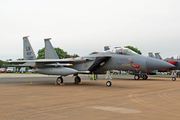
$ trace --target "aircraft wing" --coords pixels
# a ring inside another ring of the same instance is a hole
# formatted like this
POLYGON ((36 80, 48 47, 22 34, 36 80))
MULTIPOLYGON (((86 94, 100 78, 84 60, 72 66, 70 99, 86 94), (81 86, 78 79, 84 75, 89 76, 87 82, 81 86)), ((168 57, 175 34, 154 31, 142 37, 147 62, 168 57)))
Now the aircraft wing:
POLYGON ((91 58, 85 58, 81 57, 83 58, 74 58, 60 59, 41 59, 34 61, 37 63, 55 63, 53 62, 57 63, 55 62, 64 63, 68 63, 81 62, 92 61, 95 59, 91 58))
MULTIPOLYGON (((30 60, 23 60, 13 61, 9 61, 10 64, 19 64, 19 66, 26 66, 24 65, 28 66, 32 66, 32 64, 35 65, 35 62, 37 64, 41 63, 39 64, 44 64, 46 66, 72 66, 72 64, 83 63, 90 61, 97 61, 97 58, 95 57, 79 57, 77 58, 58 59, 46 59, 30 60)), ((109 58, 112 56, 99 56, 98 59, 102 57, 103 58, 109 58)))
POLYGON ((72 64, 77 63, 83 63, 88 61, 92 61, 96 59, 94 58, 86 58, 80 57, 82 58, 76 58, 60 59, 46 59, 30 60, 22 60, 14 61, 10 61, 7 63, 14 64, 19 64, 19 66, 26 66, 24 65, 28 66, 32 66, 32 64, 38 63, 42 63, 46 65, 44 66, 72 66, 72 64))

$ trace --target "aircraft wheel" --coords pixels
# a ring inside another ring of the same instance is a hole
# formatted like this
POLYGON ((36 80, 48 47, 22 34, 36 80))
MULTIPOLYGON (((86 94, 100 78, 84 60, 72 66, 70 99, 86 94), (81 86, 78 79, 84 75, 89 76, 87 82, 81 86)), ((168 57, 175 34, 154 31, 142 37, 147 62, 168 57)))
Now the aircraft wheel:
POLYGON ((112 81, 107 81, 106 83, 107 87, 110 87, 112 83, 110 82, 112 81))
POLYGON ((78 75, 77 78, 76 76, 74 80, 76 85, 77 84, 82 81, 81 80, 81 79, 78 75))
POLYGON ((143 75, 143 80, 147 80, 148 76, 147 75, 143 75))
POLYGON ((59 86, 61 83, 63 83, 63 81, 62 77, 58 77, 56 81, 59 86))
POLYGON ((172 77, 172 81, 176 81, 176 77, 172 77))
POLYGON ((134 78, 136 80, 140 79, 139 78, 139 75, 135 75, 134 78))

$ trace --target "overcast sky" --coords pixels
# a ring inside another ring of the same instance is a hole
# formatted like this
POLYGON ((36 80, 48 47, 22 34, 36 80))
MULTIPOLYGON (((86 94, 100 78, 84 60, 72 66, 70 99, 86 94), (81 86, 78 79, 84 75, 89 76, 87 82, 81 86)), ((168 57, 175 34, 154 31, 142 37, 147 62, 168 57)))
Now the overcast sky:
POLYGON ((159 52, 163 58, 173 55, 180 54, 180 0, 0 0, 0 60, 12 59, 15 60, 23 57, 23 42, 22 38, 25 36, 30 36, 29 39, 37 56, 38 50, 44 47, 44 38, 52 38, 51 42, 54 47, 58 47, 66 51, 70 54, 77 54, 81 56, 86 55, 94 51, 103 51, 105 45, 111 46, 111 49, 116 46, 125 46, 130 45, 138 48, 143 54, 147 56, 148 52, 159 52))

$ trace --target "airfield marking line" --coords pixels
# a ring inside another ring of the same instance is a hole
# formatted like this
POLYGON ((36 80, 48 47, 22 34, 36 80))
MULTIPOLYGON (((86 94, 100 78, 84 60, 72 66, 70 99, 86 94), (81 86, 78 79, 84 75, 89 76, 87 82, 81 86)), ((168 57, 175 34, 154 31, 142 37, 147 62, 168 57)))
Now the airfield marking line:
POLYGON ((108 111, 112 112, 123 113, 121 114, 125 113, 123 114, 134 113, 141 113, 141 111, 133 109, 123 108, 118 107, 104 106, 92 106, 89 108, 95 109, 108 111))

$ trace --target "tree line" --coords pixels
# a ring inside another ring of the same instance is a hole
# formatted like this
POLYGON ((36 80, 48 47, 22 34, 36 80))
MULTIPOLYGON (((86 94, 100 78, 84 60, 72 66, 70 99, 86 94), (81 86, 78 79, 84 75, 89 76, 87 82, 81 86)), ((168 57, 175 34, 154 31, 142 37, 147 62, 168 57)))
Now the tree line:
MULTIPOLYGON (((65 58, 73 58, 78 57, 80 56, 76 54, 70 55, 65 51, 64 50, 59 48, 59 47, 55 48, 54 48, 57 54, 60 59, 65 58)), ((38 55, 37 59, 45 59, 45 48, 43 48, 38 51, 38 55)))

